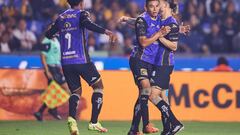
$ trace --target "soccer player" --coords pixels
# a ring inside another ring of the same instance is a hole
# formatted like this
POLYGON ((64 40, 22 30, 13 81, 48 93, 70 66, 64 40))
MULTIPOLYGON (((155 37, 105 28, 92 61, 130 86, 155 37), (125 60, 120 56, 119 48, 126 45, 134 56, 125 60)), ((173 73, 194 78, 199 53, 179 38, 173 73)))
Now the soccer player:
POLYGON ((91 120, 88 127, 89 130, 103 132, 107 132, 107 129, 105 128, 99 123, 98 118, 102 107, 103 99, 103 84, 100 75, 97 70, 95 66, 91 61, 89 55, 87 51, 87 42, 86 29, 96 32, 108 35, 111 42, 116 42, 116 36, 110 31, 99 26, 91 21, 89 13, 83 10, 84 0, 67 0, 71 8, 62 13, 51 27, 46 33, 46 38, 52 38, 58 32, 60 37, 61 51, 61 62, 64 74, 70 90, 72 94, 69 99, 69 111, 68 124, 71 135, 79 135, 79 131, 77 126, 76 117, 76 112, 78 104, 82 91, 80 80, 80 76, 93 88, 92 103, 92 111, 91 120))
MULTIPOLYGON (((151 79, 155 83, 151 83, 153 91, 152 92, 150 96, 150 100, 158 107, 164 105, 172 116, 162 115, 163 124, 164 128, 162 134, 162 135, 169 134, 174 134, 179 131, 183 129, 183 125, 176 119, 168 105, 168 98, 166 93, 169 86, 170 75, 172 71, 171 68, 173 67, 169 66, 166 71, 165 73, 164 69, 158 67, 159 63, 160 60, 165 61, 169 59, 166 59, 168 54, 164 54, 168 51, 163 51, 166 47, 162 50, 162 43, 161 43, 156 56, 154 66, 151 79), (162 103, 162 99, 166 102, 164 103, 163 101, 162 103), (160 90, 158 89, 162 90, 164 91, 158 91, 160 90), (163 105, 159 105, 159 103, 161 104, 163 105), (164 77, 164 82, 163 80, 164 77), (171 124, 170 122, 171 119, 171 124)), ((167 22, 163 19, 161 25, 170 26, 171 28, 171 32, 172 33, 168 34, 167 39, 170 37, 176 40, 178 39, 178 31, 179 31, 184 34, 188 33, 190 30, 190 26, 181 26, 180 30, 178 25, 176 21, 172 16, 171 11, 176 8, 176 4, 172 2, 168 3, 166 1, 162 0, 160 4, 161 6, 161 15, 162 17, 163 15, 166 20, 165 16, 169 17, 169 13, 171 16, 172 21, 171 19, 170 23, 168 18, 167 22), (173 22, 173 19, 176 25, 171 26, 173 22), (169 4, 168 8, 163 8, 167 6, 169 4)), ((120 18, 120 22, 126 22, 131 25, 136 21, 136 19, 127 17, 126 18, 125 16, 120 18)), ((177 43, 170 43, 164 38, 160 38, 159 42, 163 40, 164 44, 169 43, 167 45, 171 46, 174 51, 176 48, 177 43)), ((171 59, 173 54, 174 53, 171 53, 171 59)), ((161 66, 161 61, 160 64, 161 66)), ((161 113, 164 114, 166 113, 161 113)))
MULTIPOLYGON (((54 80, 65 90, 69 91, 65 78, 61 71, 62 69, 61 70, 60 48, 60 44, 57 38, 50 39, 44 38, 42 42, 42 47, 41 58, 43 66, 44 66, 45 74, 48 80, 48 84, 50 84, 52 80, 54 80)), ((35 118, 39 121, 42 121, 43 119, 43 113, 47 106, 45 103, 43 103, 38 112, 34 113, 35 118)), ((57 109, 58 108, 48 109, 49 114, 50 114, 56 119, 60 120, 62 119, 60 115, 58 114, 57 109)))
POLYGON ((134 107, 134 114, 131 127, 127 135, 138 135, 142 133, 139 130, 139 123, 142 116, 143 122, 143 133, 153 133, 159 131, 151 125, 149 125, 148 106, 148 100, 151 93, 151 89, 150 80, 154 62, 155 64, 155 55, 160 43, 156 42, 159 38, 164 36, 170 29, 164 28, 160 29, 159 3, 159 0, 146 0, 146 8, 148 10, 138 17, 136 21, 135 27, 137 39, 137 44, 134 49, 132 53, 129 61, 131 70, 133 74, 135 82, 139 89, 139 96, 134 107))
POLYGON ((163 135, 173 135, 182 130, 184 127, 177 119, 171 110, 171 109, 168 104, 169 104, 167 94, 166 94, 169 88, 170 78, 170 76, 173 70, 174 64, 174 53, 177 49, 177 45, 179 32, 179 26, 176 20, 173 16, 173 12, 177 6, 177 5, 172 2, 174 1, 168 1, 162 0, 160 3, 161 25, 164 26, 168 26, 172 29, 171 30, 166 36, 162 37, 159 38, 160 43, 155 60, 156 63, 154 65, 152 76, 153 81, 152 86, 152 92, 150 96, 150 100, 159 108, 163 103, 165 110, 168 113, 162 113, 162 120, 164 128, 162 133, 160 134, 163 135), (161 101, 163 99, 167 104, 166 104, 161 101))

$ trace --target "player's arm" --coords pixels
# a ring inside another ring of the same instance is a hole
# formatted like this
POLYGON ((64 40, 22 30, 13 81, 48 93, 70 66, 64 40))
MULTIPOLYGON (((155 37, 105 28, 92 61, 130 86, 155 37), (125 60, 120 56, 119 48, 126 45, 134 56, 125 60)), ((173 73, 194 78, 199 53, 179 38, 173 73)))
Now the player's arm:
POLYGON ((176 51, 177 50, 177 46, 179 37, 179 26, 175 24, 171 24, 168 26, 172 29, 171 30, 169 34, 168 33, 169 39, 167 39, 164 37, 160 37, 159 39, 162 44, 173 51, 176 51))
POLYGON ((134 27, 134 26, 136 22, 136 19, 138 18, 133 18, 125 16, 123 16, 117 21, 120 23, 126 23, 132 27, 134 27))
POLYGON ((185 25, 182 23, 179 27, 179 33, 186 35, 191 31, 191 26, 189 25, 185 25))
POLYGON ((110 37, 110 41, 113 42, 115 42, 117 39, 117 37, 110 31, 102 27, 91 21, 89 12, 85 11, 84 10, 81 14, 80 23, 80 25, 88 29, 88 30, 92 30, 91 31, 99 33, 108 35, 110 37))
POLYGON ((164 36, 163 32, 162 34, 162 29, 155 33, 152 37, 148 38, 146 37, 147 31, 147 27, 148 27, 146 22, 143 18, 139 17, 139 19, 138 17, 135 24, 135 28, 137 36, 139 43, 143 46, 141 47, 146 47, 158 40, 159 38, 164 36))
POLYGON ((57 26, 57 19, 56 22, 52 24, 48 30, 46 31, 45 35, 48 39, 52 39, 54 36, 59 30, 57 26))

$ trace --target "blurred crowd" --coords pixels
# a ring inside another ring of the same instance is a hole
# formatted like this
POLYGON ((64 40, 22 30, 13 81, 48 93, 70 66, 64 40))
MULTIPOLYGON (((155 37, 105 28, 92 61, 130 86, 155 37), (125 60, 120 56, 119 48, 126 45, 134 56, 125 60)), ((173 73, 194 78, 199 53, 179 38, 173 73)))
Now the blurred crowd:
MULTIPOLYGON (((189 24, 193 28, 187 36, 181 35, 180 38, 178 53, 199 53, 203 54, 224 53, 240 53, 240 0, 179 0, 179 13, 180 19, 179 23, 184 22, 184 24, 189 24)), ((45 30, 50 23, 55 20, 59 13, 63 12, 68 6, 65 0, 0 0, 0 53, 8 53, 21 51, 22 52, 28 52, 39 51, 40 47, 39 48, 45 30)), ((132 17, 137 17, 140 13, 144 11, 144 6, 145 0, 85 0, 85 8, 91 13, 91 17, 93 21, 115 32, 118 37, 118 43, 114 46, 110 46, 108 42, 108 37, 104 35, 89 32, 88 36, 89 38, 88 43, 90 52, 105 51, 111 56, 128 56, 131 52, 135 39, 135 30, 124 24, 120 25, 116 23, 120 16, 126 15, 132 17)))

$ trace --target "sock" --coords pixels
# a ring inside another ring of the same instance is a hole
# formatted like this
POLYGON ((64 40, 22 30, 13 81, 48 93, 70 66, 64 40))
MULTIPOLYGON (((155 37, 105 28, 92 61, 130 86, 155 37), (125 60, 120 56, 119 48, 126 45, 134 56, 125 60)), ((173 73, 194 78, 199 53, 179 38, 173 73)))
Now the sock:
POLYGON ((130 130, 134 132, 138 132, 139 130, 139 126, 141 118, 141 110, 140 99, 138 98, 135 104, 134 108, 133 117, 132 121, 131 128, 130 130))
POLYGON ((161 118, 162 117, 163 131, 164 132, 166 132, 170 130, 170 122, 168 118, 163 116, 162 114, 161 118))
POLYGON ((149 96, 147 95, 141 95, 140 98, 141 107, 141 111, 143 123, 143 128, 145 128, 149 123, 149 114, 148 110, 149 112, 148 108, 148 104, 149 96))
POLYGON ((172 117, 172 119, 171 123, 174 125, 180 124, 180 122, 175 116, 171 109, 171 107, 169 111, 169 112, 172 117))
POLYGON ((177 124, 175 123, 179 122, 174 115, 170 108, 170 107, 165 101, 161 100, 157 105, 157 107, 161 112, 163 116, 164 117, 168 119, 170 119, 168 120, 172 123, 170 124, 177 124))
POLYGON ((43 103, 38 112, 42 114, 47 107, 48 106, 44 103, 43 103))
POLYGON ((102 107, 103 99, 103 94, 101 93, 93 93, 92 98, 92 110, 91 123, 95 124, 96 123, 98 122, 98 117, 100 113, 102 107))
POLYGON ((76 114, 78 106, 79 99, 80 99, 78 95, 74 94, 70 96, 72 97, 69 98, 69 116, 70 116, 75 119, 76 119, 76 114))

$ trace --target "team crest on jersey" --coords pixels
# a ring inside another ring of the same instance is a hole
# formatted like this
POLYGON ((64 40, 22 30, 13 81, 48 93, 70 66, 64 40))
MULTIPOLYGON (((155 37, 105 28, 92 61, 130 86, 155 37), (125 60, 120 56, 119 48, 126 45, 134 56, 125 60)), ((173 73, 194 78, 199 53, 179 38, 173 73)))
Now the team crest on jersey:
POLYGON ((70 22, 66 22, 64 25, 65 28, 70 28, 71 27, 71 23, 70 22))
POLYGON ((148 69, 140 69, 141 75, 147 76, 148 75, 147 70, 148 69))
POLYGON ((176 24, 172 24, 172 28, 177 28, 177 25, 176 24))

